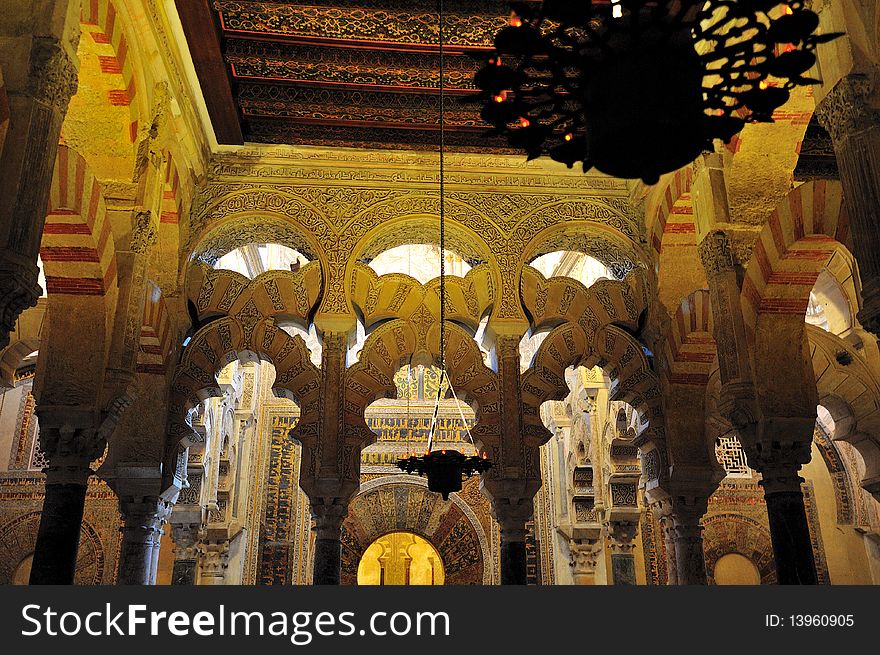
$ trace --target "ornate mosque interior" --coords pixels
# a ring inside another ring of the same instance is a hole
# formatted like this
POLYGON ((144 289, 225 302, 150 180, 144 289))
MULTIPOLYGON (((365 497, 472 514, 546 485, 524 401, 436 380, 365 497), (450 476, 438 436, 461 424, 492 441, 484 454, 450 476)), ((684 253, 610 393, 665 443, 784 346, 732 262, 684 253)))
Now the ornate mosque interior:
POLYGON ((658 585, 675 584, 880 584, 880 76, 880 4, 872 0, 813 1, 823 31, 846 35, 819 48, 815 87, 798 87, 769 123, 748 124, 740 134, 652 185, 526 157, 486 131, 478 107, 469 102, 477 60, 510 15, 502 0, 446 0, 445 248, 447 380, 440 373, 439 31, 435 4, 394 0, 23 0, 2 3, 0 35, 0 582, 88 584, 658 585), (425 450, 437 397, 437 446, 490 457, 494 466, 445 500, 395 465, 401 457, 425 450))

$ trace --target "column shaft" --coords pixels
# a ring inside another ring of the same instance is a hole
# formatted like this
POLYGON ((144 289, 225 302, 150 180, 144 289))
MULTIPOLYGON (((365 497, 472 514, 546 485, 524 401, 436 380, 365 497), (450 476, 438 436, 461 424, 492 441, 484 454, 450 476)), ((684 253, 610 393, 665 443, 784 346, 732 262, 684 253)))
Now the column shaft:
POLYGON ((78 549, 87 487, 86 484, 62 483, 47 483, 35 549, 29 584, 51 584, 70 585, 74 582, 78 549))

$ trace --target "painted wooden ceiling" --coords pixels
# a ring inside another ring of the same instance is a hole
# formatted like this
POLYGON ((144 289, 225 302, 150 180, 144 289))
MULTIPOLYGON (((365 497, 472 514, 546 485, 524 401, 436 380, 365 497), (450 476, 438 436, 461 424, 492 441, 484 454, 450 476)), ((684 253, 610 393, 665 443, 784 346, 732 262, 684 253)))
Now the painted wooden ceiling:
MULTIPOLYGON (((305 2, 234 0, 176 0, 218 141, 223 144, 250 142, 377 148, 436 149, 439 142, 440 85, 439 20, 436 3, 422 0, 312 0, 305 2)), ((478 152, 509 152, 501 139, 484 137, 487 127, 480 117, 480 105, 462 101, 473 92, 472 78, 480 64, 470 55, 488 50, 497 31, 504 26, 511 12, 506 0, 445 0, 446 142, 452 150, 478 152)))

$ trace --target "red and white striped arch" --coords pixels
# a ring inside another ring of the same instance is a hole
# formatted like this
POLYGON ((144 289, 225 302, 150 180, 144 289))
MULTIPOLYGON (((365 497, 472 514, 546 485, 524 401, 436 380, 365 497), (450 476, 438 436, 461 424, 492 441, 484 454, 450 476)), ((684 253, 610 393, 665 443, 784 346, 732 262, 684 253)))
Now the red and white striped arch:
POLYGON ((119 87, 108 92, 108 102, 113 105, 131 107, 132 121, 130 125, 130 138, 133 143, 136 139, 138 131, 138 114, 134 105, 138 90, 135 74, 135 68, 131 60, 129 43, 126 37, 121 18, 112 0, 83 0, 81 10, 81 24, 93 27, 85 30, 82 38, 92 38, 96 44, 109 46, 106 55, 99 55, 99 62, 102 72, 108 75, 119 75, 119 87))
MULTIPOLYGON (((666 179, 666 185, 655 204, 653 210, 649 210, 648 216, 654 218, 648 227, 649 231, 649 242, 654 251, 659 255, 662 250, 664 235, 667 230, 667 224, 683 196, 690 193, 693 176, 693 167, 689 165, 676 171, 666 179)), ((689 195, 685 204, 687 208, 691 207, 689 195)), ((673 219, 673 223, 685 223, 673 219)), ((693 224, 692 218, 689 223, 693 224)), ((692 215, 692 210, 688 213, 692 215)))
POLYGON ((40 250, 40 255, 43 262, 48 294, 89 295, 103 296, 116 282, 117 270, 114 244, 101 187, 81 156, 67 146, 59 145, 56 159, 48 209, 40 250))
POLYGON ((818 276, 842 245, 848 242, 848 219, 840 183, 833 181, 812 181, 799 186, 774 211, 755 245, 742 287, 742 307, 747 330, 752 337, 760 315, 795 315, 804 316, 809 302, 809 296, 818 276))
POLYGON ((137 363, 138 372, 150 374, 165 375, 167 371, 167 365, 169 354, 173 348, 172 327, 164 298, 159 287, 152 282, 148 282, 146 291, 137 363))
POLYGON ((708 290, 697 290, 682 300, 673 318, 671 328, 667 335, 666 346, 669 369, 667 377, 668 383, 698 386, 705 386, 715 365, 716 355, 716 343, 714 337, 714 322, 708 290))

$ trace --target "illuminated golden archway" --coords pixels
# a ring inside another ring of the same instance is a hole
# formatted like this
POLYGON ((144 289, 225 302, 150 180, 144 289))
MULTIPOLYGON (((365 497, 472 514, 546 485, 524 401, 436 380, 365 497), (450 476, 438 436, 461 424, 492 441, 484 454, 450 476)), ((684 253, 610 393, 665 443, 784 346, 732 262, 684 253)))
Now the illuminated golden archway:
POLYGON ((387 534, 375 540, 365 551, 358 566, 357 577, 357 585, 443 585, 445 577, 443 564, 439 553, 430 542, 416 534, 409 532, 399 531, 387 534))

